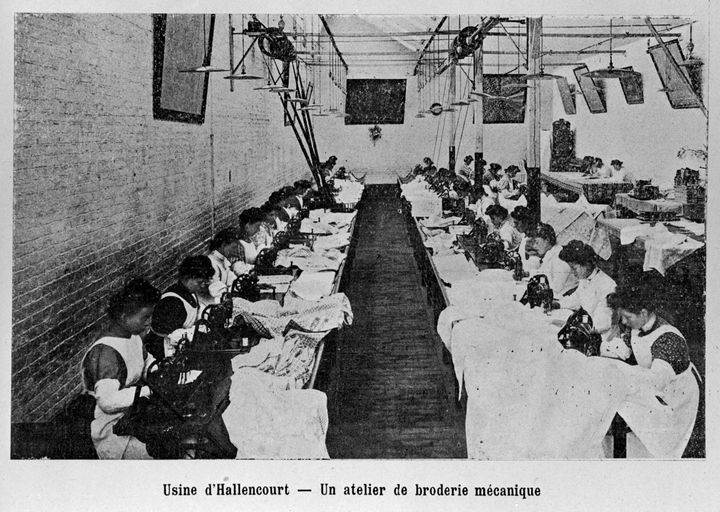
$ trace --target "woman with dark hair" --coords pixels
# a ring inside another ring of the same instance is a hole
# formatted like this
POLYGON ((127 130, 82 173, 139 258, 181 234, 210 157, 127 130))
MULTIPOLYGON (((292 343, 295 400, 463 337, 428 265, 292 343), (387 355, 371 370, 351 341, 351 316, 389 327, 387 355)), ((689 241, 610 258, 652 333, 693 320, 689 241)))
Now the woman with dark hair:
POLYGON ((312 182, 308 180, 298 180, 293 185, 295 197, 297 198, 299 204, 299 208, 302 209, 306 207, 312 193, 312 182))
POLYGON ((485 214, 490 218, 492 226, 492 231, 498 234, 504 245, 506 251, 511 251, 517 249, 523 236, 515 229, 513 224, 509 218, 507 209, 499 205, 493 204, 486 209, 485 214))
POLYGON ((471 155, 467 155, 464 159, 464 163, 458 170, 456 174, 459 178, 471 184, 474 180, 474 169, 470 166, 473 161, 473 157, 471 155))
POLYGON ((174 353, 174 345, 169 336, 178 329, 191 329, 199 317, 201 305, 198 296, 209 295, 208 286, 212 281, 215 271, 208 256, 190 256, 183 260, 178 269, 178 280, 164 292, 155 310, 152 320, 152 332, 145 344, 149 351, 158 359, 174 353))
POLYGON ((434 168, 434 162, 428 157, 424 157, 422 163, 422 174, 426 174, 430 171, 433 166, 434 168))
POLYGON ((607 296, 615 291, 616 282, 596 266, 598 257, 592 247, 578 240, 572 240, 562 248, 559 254, 559 258, 568 264, 578 281, 577 289, 569 295, 558 299, 558 307, 574 310, 582 308, 588 312, 593 321, 593 327, 604 339, 608 337, 612 324, 612 312, 607 303, 607 296))
POLYGON ((483 184, 488 185, 494 188, 497 188, 497 184, 501 178, 500 173, 502 167, 498 164, 493 162, 485 172, 483 176, 483 184))
POLYGON ((617 313, 623 324, 630 328, 629 348, 638 365, 638 381, 631 395, 618 411, 644 446, 650 456, 662 458, 680 458, 692 432, 698 407, 699 391, 695 368, 690 360, 688 346, 683 334, 657 313, 658 288, 656 282, 645 274, 637 283, 625 284, 608 297, 608 303, 617 313))
MULTIPOLYGON (((109 325, 92 345, 82 360, 82 380, 85 391, 95 398, 96 404, 91 429, 91 437, 99 459, 150 459, 144 444, 132 436, 118 436, 113 433, 113 427, 134 403, 138 384, 154 360, 144 347, 142 337, 148 333, 155 306, 160 297, 160 292, 145 279, 134 279, 125 285, 121 291, 111 297, 107 310, 109 325)), ((147 386, 141 386, 138 396, 147 396, 151 393, 147 386)))
POLYGON ((525 206, 520 205, 514 208, 510 215, 514 224, 515 230, 522 235, 518 248, 518 252, 521 258, 524 273, 529 273, 537 270, 539 266, 539 258, 535 255, 528 255, 526 246, 528 241, 527 233, 534 227, 534 220, 529 209, 525 206))
POLYGON ((519 167, 515 165, 511 165, 506 168, 502 177, 498 180, 497 187, 498 192, 505 198, 510 199, 516 198, 521 194, 515 178, 520 171, 519 167))
POLYGON ((551 225, 543 223, 539 223, 527 234, 528 240, 526 246, 526 250, 528 254, 537 256, 540 260, 540 265, 536 273, 546 275, 556 298, 562 296, 575 288, 577 284, 577 279, 568 264, 559 258, 559 254, 562 248, 557 242, 555 231, 551 225))
POLYGON ((323 174, 326 178, 330 177, 333 173, 333 169, 337 161, 337 157, 335 155, 331 155, 326 162, 320 164, 320 169, 323 174))
MULTIPOLYGON (((254 265, 255 259, 260 251, 267 246, 266 232, 261 230, 261 226, 266 220, 268 214, 259 208, 250 208, 243 211, 239 216, 239 239, 241 250, 239 260, 247 265, 254 265)), ((278 230, 284 230, 286 223, 280 220, 280 209, 272 210, 277 214, 276 223, 278 230)), ((249 270, 243 266, 244 271, 249 270)))
POLYGON ((209 243, 210 254, 208 256, 215 272, 212 279, 213 281, 209 287, 210 296, 217 300, 231 286, 237 276, 232 269, 232 265, 240 258, 241 249, 237 230, 229 227, 218 232, 209 243))

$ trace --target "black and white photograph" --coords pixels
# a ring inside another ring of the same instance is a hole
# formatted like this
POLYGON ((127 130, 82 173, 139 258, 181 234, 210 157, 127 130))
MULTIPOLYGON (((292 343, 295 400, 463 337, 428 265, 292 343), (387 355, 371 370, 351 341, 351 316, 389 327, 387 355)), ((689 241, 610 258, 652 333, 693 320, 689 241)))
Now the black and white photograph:
POLYGON ((144 502, 153 509, 292 510, 670 510, 709 510, 717 425, 712 420, 717 344, 712 341, 713 269, 707 265, 707 222, 712 216, 710 121, 714 22, 709 3, 694 1, 664 10, 641 3, 635 8, 555 2, 551 7, 423 4, 414 8, 333 5, 201 3, 68 8, 48 3, 5 8, 6 71, 7 269, 7 472, 22 485, 3 487, 3 510, 87 509, 95 500, 109 511, 144 502))

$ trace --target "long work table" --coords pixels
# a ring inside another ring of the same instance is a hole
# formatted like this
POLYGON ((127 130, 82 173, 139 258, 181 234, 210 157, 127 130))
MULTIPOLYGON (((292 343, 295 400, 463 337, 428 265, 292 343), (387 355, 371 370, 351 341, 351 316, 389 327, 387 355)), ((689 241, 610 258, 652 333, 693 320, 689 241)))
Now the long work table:
MULTIPOLYGON (((660 450, 645 426, 619 416, 644 377, 642 369, 619 360, 602 357, 588 357, 578 351, 565 349, 558 341, 558 333, 570 314, 567 310, 544 312, 542 308, 530 308, 519 303, 528 281, 515 281, 508 270, 478 268, 468 253, 452 242, 452 234, 438 234, 440 229, 451 231, 451 227, 428 229, 427 220, 414 217, 411 205, 406 204, 404 210, 430 303, 437 314, 438 333, 450 354, 458 382, 458 391, 467 393, 466 433, 469 458, 492 459, 600 458, 625 456, 625 435, 629 430, 643 442, 660 450)), ((671 450, 655 456, 678 457, 683 453, 681 447, 670 454, 671 450)))

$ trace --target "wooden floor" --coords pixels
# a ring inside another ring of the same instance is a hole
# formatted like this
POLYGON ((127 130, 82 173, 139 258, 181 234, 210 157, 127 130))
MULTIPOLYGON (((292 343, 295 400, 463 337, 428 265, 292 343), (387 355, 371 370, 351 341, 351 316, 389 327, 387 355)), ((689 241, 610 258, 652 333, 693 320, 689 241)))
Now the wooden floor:
POLYGON ((394 194, 396 186, 370 186, 358 219, 358 244, 345 292, 349 297, 354 313, 354 324, 342 332, 337 341, 334 366, 329 375, 327 387, 330 421, 327 443, 330 456, 336 458, 466 458, 464 415, 456 400, 454 376, 451 365, 443 363, 442 343, 437 335, 401 213, 399 200, 394 194))

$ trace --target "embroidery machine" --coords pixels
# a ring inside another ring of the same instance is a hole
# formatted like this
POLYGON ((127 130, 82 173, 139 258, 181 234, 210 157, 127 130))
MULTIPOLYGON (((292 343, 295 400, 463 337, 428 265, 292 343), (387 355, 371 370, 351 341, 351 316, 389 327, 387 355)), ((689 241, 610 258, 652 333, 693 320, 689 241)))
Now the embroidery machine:
POLYGON ((569 317, 566 323, 558 333, 558 341, 562 344, 565 349, 571 349, 576 350, 588 356, 598 356, 600 351, 601 335, 593 330, 593 322, 591 317, 582 307, 569 317))

